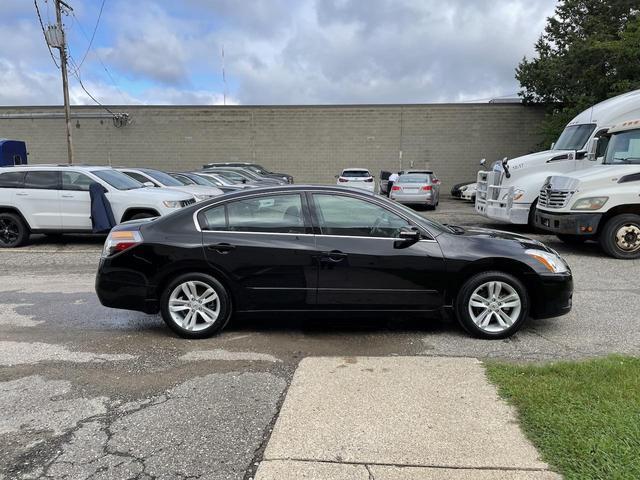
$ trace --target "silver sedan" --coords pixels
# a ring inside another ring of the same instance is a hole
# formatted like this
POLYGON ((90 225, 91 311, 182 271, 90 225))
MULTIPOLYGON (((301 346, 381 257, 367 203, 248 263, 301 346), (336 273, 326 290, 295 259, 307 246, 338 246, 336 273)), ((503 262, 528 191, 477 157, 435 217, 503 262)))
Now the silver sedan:
POLYGON ((440 182, 433 174, 413 173, 402 175, 394 182, 390 192, 390 198, 400 203, 410 205, 419 205, 436 209, 434 208, 439 204, 440 182))

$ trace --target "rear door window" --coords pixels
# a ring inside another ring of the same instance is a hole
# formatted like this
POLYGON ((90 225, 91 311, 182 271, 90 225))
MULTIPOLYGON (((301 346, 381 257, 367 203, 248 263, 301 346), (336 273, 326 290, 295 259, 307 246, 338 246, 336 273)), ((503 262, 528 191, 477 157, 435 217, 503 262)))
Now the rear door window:
POLYGON ((24 188, 31 189, 35 189, 58 190, 60 185, 60 171, 27 171, 25 177, 24 184, 24 188))
POLYGON ((25 171, 18 171, 16 172, 10 172, 0 173, 0 188, 23 188, 24 184, 25 171))

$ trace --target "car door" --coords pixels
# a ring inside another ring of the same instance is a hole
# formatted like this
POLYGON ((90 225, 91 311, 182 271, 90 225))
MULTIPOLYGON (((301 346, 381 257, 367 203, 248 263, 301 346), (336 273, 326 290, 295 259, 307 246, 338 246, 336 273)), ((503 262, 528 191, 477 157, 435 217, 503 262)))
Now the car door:
POLYGON ((197 217, 201 226, 204 251, 208 262, 215 268, 231 283, 232 290, 238 294, 233 297, 238 311, 311 309, 315 306, 317 271, 315 240, 312 232, 306 204, 301 193, 286 193, 261 194, 232 201, 203 210, 197 217))
POLYGON ((386 310, 433 310, 443 305, 444 283, 444 260, 438 244, 424 232, 424 239, 399 249, 398 234, 402 228, 420 228, 406 218, 376 202, 347 194, 325 193, 312 193, 309 200, 314 223, 319 229, 315 238, 320 262, 317 300, 319 308, 331 309, 386 310))
POLYGON ((62 226, 60 210, 60 172, 52 170, 28 170, 25 175, 23 188, 16 189, 14 198, 17 206, 27 220, 31 228, 37 230, 60 230, 62 226))
POLYGON ((92 230, 91 211, 91 200, 89 190, 90 184, 96 182, 86 175, 80 172, 69 170, 61 172, 62 189, 60 193, 60 204, 62 224, 63 229, 68 230, 92 230))

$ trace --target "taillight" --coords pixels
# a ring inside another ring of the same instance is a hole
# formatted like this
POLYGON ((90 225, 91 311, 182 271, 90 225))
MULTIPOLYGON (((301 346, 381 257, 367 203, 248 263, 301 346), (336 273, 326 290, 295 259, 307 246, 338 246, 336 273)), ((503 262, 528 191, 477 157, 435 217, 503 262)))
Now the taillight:
POLYGON ((373 182, 373 178, 369 178, 364 181, 366 182, 373 182))
POLYGON ((341 177, 337 180, 340 182, 348 182, 348 179, 346 179, 341 177))
POLYGON ((394 191, 400 191, 403 189, 399 186, 392 186, 391 190, 394 191))
POLYGON ((425 185, 421 187, 421 190, 424 191, 430 191, 432 190, 432 186, 430 185, 425 185))
POLYGON ((108 236, 105 242, 103 250, 103 256, 109 256, 126 250, 134 246, 139 244, 143 241, 141 233, 138 231, 112 231, 108 236))

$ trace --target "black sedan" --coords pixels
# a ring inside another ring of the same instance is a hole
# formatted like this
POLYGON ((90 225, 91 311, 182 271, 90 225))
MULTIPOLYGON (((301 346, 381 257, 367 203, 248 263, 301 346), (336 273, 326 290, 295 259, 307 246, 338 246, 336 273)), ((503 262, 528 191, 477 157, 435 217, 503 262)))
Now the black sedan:
POLYGON ((573 286, 571 273, 564 259, 542 243, 511 233, 438 224, 390 200, 342 187, 300 186, 279 186, 233 193, 181 209, 173 214, 152 220, 127 222, 115 227, 107 237, 96 280, 96 291, 104 306, 155 313, 160 311, 169 328, 186 338, 205 338, 223 329, 233 313, 253 312, 314 311, 329 315, 335 311, 404 312, 451 312, 471 335, 486 338, 504 338, 516 332, 529 317, 542 318, 558 316, 570 312, 573 286))

